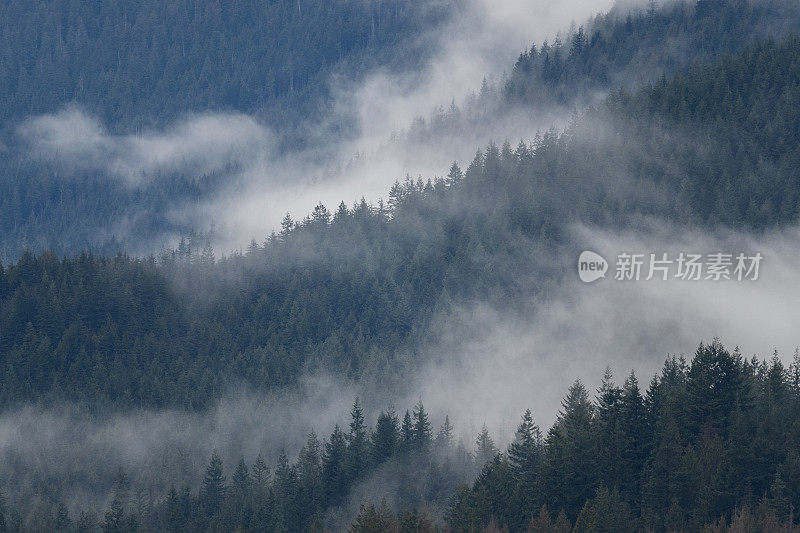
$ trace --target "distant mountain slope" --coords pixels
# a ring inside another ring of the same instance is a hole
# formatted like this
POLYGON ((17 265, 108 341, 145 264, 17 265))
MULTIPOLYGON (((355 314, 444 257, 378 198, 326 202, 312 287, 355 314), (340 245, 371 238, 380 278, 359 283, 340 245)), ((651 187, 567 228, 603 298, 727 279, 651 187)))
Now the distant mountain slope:
MULTIPOLYGON (((417 68, 431 53, 430 31, 445 22, 458 4, 429 0, 406 2, 396 0, 316 2, 297 0, 219 2, 215 0, 161 2, 149 0, 123 0, 107 2, 59 0, 54 2, 15 0, 0 3, 0 247, 0 258, 15 259, 26 249, 73 253, 87 248, 104 253, 150 250, 163 236, 192 229, 168 218, 169 210, 213 196, 228 177, 225 169, 204 174, 186 170, 162 173, 137 188, 126 187, 102 170, 78 172, 71 176, 56 165, 31 157, 31 148, 16 135, 21 121, 77 103, 112 134, 132 135, 165 127, 190 113, 237 112, 255 116, 260 123, 281 131, 281 145, 294 146, 308 142, 296 131, 306 119, 326 115, 331 99, 329 82, 334 75, 355 82, 376 67, 393 71, 417 68)), ((79 131, 64 132, 79 137, 79 131)))
POLYGON ((50 253, 36 258, 30 254, 0 272, 0 349, 5 355, 0 373, 0 402, 72 400, 107 407, 180 405, 198 408, 208 405, 228 387, 244 382, 257 390, 290 384, 310 369, 357 376, 403 376, 416 361, 395 356, 413 352, 436 310, 473 298, 512 306, 545 295, 561 269, 550 261, 531 261, 531 249, 553 257, 566 240, 568 225, 577 222, 624 229, 645 215, 708 227, 725 225, 759 229, 797 222, 800 211, 800 111, 800 39, 763 43, 709 67, 697 67, 671 81, 661 80, 635 93, 617 92, 560 135, 550 131, 532 146, 491 145, 462 172, 455 164, 446 179, 400 183, 391 189, 388 204, 341 206, 333 212, 320 205, 300 223, 285 219, 282 232, 250 247, 247 253, 215 263, 211 248, 189 242, 160 259, 102 258, 86 254, 61 261, 50 253))
MULTIPOLYGON (((167 122, 184 112, 222 109, 255 112, 259 118, 290 133, 299 117, 316 116, 327 100, 326 80, 333 69, 358 74, 377 64, 410 69, 429 52, 424 35, 458 8, 438 2, 300 2, 293 1, 216 3, 183 1, 166 5, 139 0, 114 3, 64 2, 53 3, 7 2, 0 7, 4 59, 0 66, 0 110, 9 129, 30 113, 51 112, 74 100, 97 114, 111 131, 132 134, 155 122, 167 122)), ((416 121, 408 134, 414 143, 431 144, 448 136, 480 146, 488 138, 515 140, 517 133, 507 131, 509 120, 554 110, 580 109, 618 87, 632 88, 685 69, 694 62, 716 61, 765 36, 778 36, 800 29, 800 6, 794 1, 705 0, 698 2, 672 2, 647 10, 616 9, 552 42, 521 53, 505 85, 495 92, 488 86, 461 109, 441 110, 430 122, 416 121)), ((27 249, 70 254, 86 249, 112 255, 121 249, 136 253, 152 251, 172 236, 192 232, 191 223, 171 216, 182 207, 214 199, 231 177, 226 168, 199 174, 190 170, 161 172, 133 188, 118 182, 101 170, 86 171, 66 180, 57 165, 30 158, 28 148, 10 133, 0 146, 0 259, 15 260, 27 249)), ((312 142, 290 134, 282 142, 291 145, 312 142)), ((336 136, 345 136, 347 127, 335 122, 336 136)))
POLYGON ((800 30, 800 4, 785 0, 700 0, 696 2, 663 2, 663 7, 652 1, 648 9, 629 11, 619 8, 597 16, 588 26, 572 30, 565 38, 533 46, 519 57, 502 94, 506 104, 533 104, 549 101, 573 106, 576 99, 587 101, 596 93, 619 87, 634 89, 665 74, 669 76, 697 62, 706 63, 716 61, 726 54, 737 52, 755 41, 770 37, 776 38, 800 30))
POLYGON ((188 111, 229 110, 253 113, 282 101, 291 112, 282 112, 281 121, 303 113, 327 92, 326 81, 334 67, 354 74, 376 64, 408 66, 425 55, 424 31, 442 22, 449 12, 445 3, 424 1, 404 2, 394 0, 317 2, 290 0, 220 2, 216 0, 180 0, 165 2, 150 0, 120 0, 109 2, 59 0, 53 1, 10 0, 0 5, 0 124, 57 109, 74 101, 93 111, 114 127, 126 129, 167 121, 188 111))
POLYGON ((600 102, 609 91, 619 88, 634 90, 665 75, 671 77, 696 63, 707 64, 717 62, 727 54, 734 54, 758 41, 770 38, 778 39, 800 31, 800 4, 791 0, 688 0, 661 2, 620 2, 607 13, 599 14, 585 25, 577 26, 551 40, 533 44, 519 56, 508 76, 496 88, 487 82, 476 95, 460 108, 439 109, 429 120, 419 119, 411 128, 410 135, 418 140, 431 139, 446 135, 479 137, 489 131, 494 137, 508 135, 502 128, 521 115, 547 116, 559 108, 561 115, 600 102))

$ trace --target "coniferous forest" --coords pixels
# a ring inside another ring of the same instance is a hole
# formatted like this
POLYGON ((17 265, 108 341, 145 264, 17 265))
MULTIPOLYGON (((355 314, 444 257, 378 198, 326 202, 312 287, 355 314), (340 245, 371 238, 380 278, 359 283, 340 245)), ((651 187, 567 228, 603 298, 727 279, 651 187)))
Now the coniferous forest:
MULTIPOLYGON (((161 531, 296 531, 323 530, 326 512, 346 502, 349 493, 364 483, 397 483, 396 512, 384 501, 364 499, 349 531, 433 531, 444 526, 454 531, 501 530, 526 531, 795 531, 794 512, 800 502, 800 355, 786 368, 776 354, 769 360, 748 359, 717 341, 700 345, 690 360, 671 356, 645 387, 633 372, 617 383, 608 368, 596 392, 577 380, 567 390, 555 423, 544 432, 526 409, 508 448, 499 449, 485 425, 470 446, 456 440, 456 430, 446 415, 440 428, 434 427, 422 401, 401 413, 389 408, 369 422, 356 396, 347 426, 336 425, 329 437, 320 437, 311 429, 306 442, 291 461, 284 450, 272 466, 260 455, 225 466, 216 450, 208 459, 198 490, 177 484, 154 503, 142 504, 141 494, 133 495, 128 475, 121 467, 115 476, 106 513, 83 512, 71 517, 64 505, 41 509, 29 519, 34 527, 48 530, 161 531)), ((19 510, 3 506, 3 526, 12 530, 21 527, 19 510)))
MULTIPOLYGON (((511 64, 494 65, 480 85, 431 89, 450 64, 478 63, 476 42, 491 51, 503 47, 486 14, 501 9, 481 1, 146 0, 26 2, 0 4, 0 531, 800 531, 800 340, 796 300, 800 216, 800 6, 793 0, 610 1, 600 12, 570 1, 573 23, 514 52, 511 64), (669 308, 667 294, 643 289, 601 308, 630 306, 628 321, 586 332, 582 305, 594 294, 613 299, 613 265, 598 285, 576 286, 575 260, 588 235, 637 236, 623 253, 644 243, 729 242, 766 251, 764 278, 750 292, 712 292, 707 283, 669 308), (383 102, 402 111, 402 120, 380 148, 361 157, 376 170, 353 194, 346 178, 356 173, 332 154, 370 143, 370 123, 382 117, 361 114, 352 98, 383 102), (247 211, 254 182, 270 197, 308 189, 321 199, 276 217, 264 204, 250 218, 276 221, 265 234, 238 234, 238 249, 216 225, 247 211), (233 117, 246 136, 269 130, 269 149, 261 137, 218 155, 213 165, 193 164, 211 144, 191 145, 221 122, 192 122, 192 117, 233 117), (540 375, 550 386, 536 391, 507 380, 480 379, 480 359, 512 374, 540 375), (433 152, 451 162, 434 173, 412 175, 386 153, 403 153, 412 161, 433 152), (459 404, 463 390, 452 389, 466 371, 479 374, 455 386, 475 387, 473 405, 459 404), (450 330, 466 313, 481 327, 468 327, 479 340, 450 330), (249 398, 255 411, 231 414, 231 398, 249 398), (582 335, 595 353, 575 351, 570 341, 582 335), (499 349, 480 337, 489 329, 504 339, 499 349), (270 188, 274 173, 295 189, 270 188), (402 80, 396 94, 385 89, 386 80, 402 80), (408 112, 422 100, 428 116, 408 112), (152 151, 154 164, 134 165, 152 151), (328 169, 313 176, 296 169, 328 169)), ((511 6, 522 34, 541 35, 536 22, 523 22, 531 6, 511 6)))

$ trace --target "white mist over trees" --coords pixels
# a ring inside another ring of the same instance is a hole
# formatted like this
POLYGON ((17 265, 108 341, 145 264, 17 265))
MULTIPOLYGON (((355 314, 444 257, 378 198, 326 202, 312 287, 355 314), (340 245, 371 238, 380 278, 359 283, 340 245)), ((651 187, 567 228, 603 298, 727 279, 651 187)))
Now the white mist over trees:
POLYGON ((35 8, 12 2, 0 9, 9 60, 0 69, 0 92, 9 104, 0 153, 0 405, 2 526, 11 530, 307 530, 315 528, 420 531, 446 525, 455 530, 608 530, 796 527, 798 394, 795 327, 800 109, 800 14, 796 2, 735 0, 618 4, 586 21, 596 3, 382 2, 301 3, 185 2, 169 7, 128 0, 101 6, 79 1, 35 8), (574 264, 581 250, 663 252, 763 252, 763 277, 753 284, 578 282, 574 264), (696 342, 719 335, 736 350, 696 342), (35 92, 47 76, 60 80, 50 92, 35 92), (779 348, 770 361, 751 358, 779 348))

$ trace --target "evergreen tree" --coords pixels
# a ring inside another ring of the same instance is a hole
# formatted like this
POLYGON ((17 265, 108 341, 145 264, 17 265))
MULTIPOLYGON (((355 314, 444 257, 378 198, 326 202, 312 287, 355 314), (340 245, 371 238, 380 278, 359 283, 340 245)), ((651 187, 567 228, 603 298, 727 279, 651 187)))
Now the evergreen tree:
POLYGON ((178 494, 174 486, 173 485, 168 493, 166 503, 165 530, 171 533, 179 533, 185 526, 185 521, 186 517, 183 514, 178 494))
POLYGON ((202 485, 200 491, 199 505, 205 518, 208 519, 214 515, 220 510, 225 494, 226 490, 222 459, 216 449, 212 454, 204 476, 202 485))
POLYGON ((463 179, 464 176, 457 162, 453 162, 447 176, 447 184, 451 187, 459 185, 463 179))
POLYGON ((432 441, 432 427, 428 419, 428 416, 421 401, 414 407, 413 418, 413 431, 412 444, 415 450, 421 453, 427 453, 430 449, 432 441))
POLYGON ((494 458, 499 453, 491 437, 485 424, 484 424, 476 440, 475 449, 475 458, 477 466, 481 467, 494 458))
POLYGON ((611 492, 603 486, 597 489, 596 496, 591 501, 587 501, 576 521, 573 531, 578 532, 608 531, 621 532, 634 532, 637 528, 635 522, 626 503, 621 500, 619 494, 615 491, 611 492))
POLYGON ((400 430, 400 449, 404 452, 412 451, 413 447, 415 434, 410 413, 406 410, 400 430))
POLYGON ((384 501, 376 508, 374 504, 362 504, 355 521, 348 530, 351 533, 377 533, 395 530, 396 522, 393 514, 384 501))
POLYGON ((249 522, 252 511, 252 482, 248 468, 242 456, 237 464, 231 479, 230 486, 225 495, 224 516, 223 523, 229 529, 246 528, 249 522))
POLYGON ((545 503, 543 504, 539 511, 538 515, 531 519, 531 521, 528 527, 528 533, 551 533, 553 530, 553 526, 552 519, 545 503))
MULTIPOLYGON (((539 502, 537 491, 544 453, 541 433, 539 427, 534 423, 530 409, 526 409, 516 431, 514 440, 509 446, 507 455, 516 483, 516 488, 514 497, 517 510, 517 520, 512 526, 521 529, 529 520, 533 520, 533 515, 539 502)), ((545 527, 543 521, 536 527, 545 527)))
POLYGON ((548 435, 545 447, 545 464, 543 470, 543 483, 549 487, 550 500, 547 504, 563 508, 567 515, 577 517, 585 501, 590 498, 596 483, 594 456, 594 441, 592 433, 593 415, 593 408, 589 400, 588 393, 580 381, 576 381, 570 388, 562 404, 563 408, 548 435))
POLYGON ((305 517, 310 519, 317 514, 323 505, 322 466, 321 447, 315 432, 309 434, 306 444, 301 448, 297 464, 298 476, 300 491, 300 506, 305 517))
POLYGON ((447 452, 451 450, 454 444, 453 427, 450 422, 449 415, 445 415, 445 420, 435 438, 435 448, 441 453, 447 452))
POLYGON ((368 467, 369 452, 367 431, 364 420, 363 410, 357 396, 351 411, 351 420, 349 432, 347 436, 348 447, 347 451, 348 455, 347 474, 349 482, 352 483, 360 478, 368 467))
POLYGON ((687 374, 687 388, 689 405, 690 427, 697 434, 702 426, 707 424, 721 431, 728 421, 728 416, 736 404, 740 393, 741 379, 741 362, 734 358, 716 338, 710 345, 699 345, 687 374))
POLYGON ((329 440, 325 443, 322 461, 322 479, 324 495, 326 505, 336 505, 345 497, 349 489, 347 471, 347 449, 346 436, 337 424, 329 440))
POLYGON ((620 427, 622 442, 621 466, 620 471, 621 476, 616 485, 624 499, 628 501, 637 501, 637 497, 640 493, 639 478, 649 453, 648 445, 646 437, 647 433, 645 405, 639 389, 637 378, 632 371, 623 386, 620 407, 620 427))
POLYGON ((262 504, 267 495, 270 474, 270 470, 261 454, 259 454, 254 463, 252 469, 252 485, 254 498, 258 504, 262 504))
POLYGON ((109 509, 106 513, 102 526, 104 533, 124 533, 135 532, 137 529, 136 519, 134 515, 126 513, 126 507, 129 498, 130 482, 127 476, 120 466, 114 482, 114 487, 112 493, 112 499, 109 509))
POLYGON ((279 456, 275 471, 273 486, 273 492, 275 511, 274 523, 277 530, 295 530, 299 528, 302 510, 299 505, 298 498, 298 475, 296 466, 289 463, 286 452, 282 450, 279 456))
POLYGON ((624 417, 622 413, 622 401, 623 391, 618 387, 614 385, 610 368, 607 368, 600 387, 598 391, 596 423, 599 436, 598 442, 599 476, 601 480, 606 486, 620 487, 624 474, 620 471, 624 466, 623 462, 624 446, 624 438, 622 426, 624 417))
POLYGON ((394 455, 398 448, 400 439, 399 424, 397 417, 393 410, 389 409, 388 411, 381 412, 378 418, 372 438, 373 462, 378 465, 388 460, 394 455))

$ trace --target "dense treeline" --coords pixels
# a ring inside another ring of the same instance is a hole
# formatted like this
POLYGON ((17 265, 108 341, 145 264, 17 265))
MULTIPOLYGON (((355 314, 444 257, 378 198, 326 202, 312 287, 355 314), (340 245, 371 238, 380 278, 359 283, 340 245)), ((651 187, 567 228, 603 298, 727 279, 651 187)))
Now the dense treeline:
POLYGON ((223 172, 211 172, 198 177, 176 172, 156 177, 150 183, 133 189, 99 171, 87 171, 77 179, 65 179, 57 165, 33 163, 27 158, 8 153, 0 153, 0 198, 0 258, 16 261, 26 250, 47 251, 71 254, 90 249, 95 253, 108 256, 116 255, 120 250, 146 254, 168 241, 165 236, 190 232, 190 228, 171 219, 169 214, 179 202, 199 202, 218 192, 223 181, 223 172))
POLYGON ((460 490, 447 518, 451 526, 458 530, 484 526, 492 522, 518 531, 530 525, 535 532, 555 516, 545 511, 561 512, 577 531, 699 530, 706 524, 732 524, 733 531, 774 531, 778 524, 794 523, 800 495, 800 357, 787 370, 776 355, 768 363, 745 359, 737 352, 730 353, 717 341, 699 347, 690 363, 674 357, 667 360, 661 374, 653 378, 644 396, 633 373, 620 388, 607 373, 593 403, 581 383, 571 386, 555 424, 542 440, 526 416, 509 451, 488 463, 471 487, 460 490))
POLYGON ((114 133, 134 135, 164 127, 189 113, 240 112, 254 115, 260 122, 280 131, 281 149, 296 149, 309 142, 305 119, 325 115, 327 132, 317 131, 317 137, 338 136, 354 131, 348 113, 330 110, 332 84, 337 79, 355 83, 377 66, 396 72, 417 67, 430 51, 429 31, 445 21, 457 4, 432 1, 402 2, 397 0, 316 2, 301 0, 255 1, 181 0, 167 3, 150 0, 89 1, 39 1, 17 0, 0 3, 0 164, 0 259, 16 259, 27 249, 73 254, 91 248, 94 252, 114 256, 121 248, 133 253, 156 251, 167 236, 192 229, 169 218, 171 209, 214 196, 220 185, 236 169, 223 169, 200 177, 188 171, 148 177, 147 183, 131 188, 101 171, 71 172, 31 157, 30 148, 15 135, 23 120, 76 104, 114 133))
MULTIPOLYGON (((800 40, 794 37, 779 44, 770 41, 750 47, 736 56, 727 56, 714 66, 697 66, 671 80, 664 78, 633 95, 617 90, 574 131, 573 137, 581 147, 589 137, 597 140, 597 146, 613 151, 613 155, 596 154, 599 160, 625 160, 609 170, 598 169, 603 176, 613 176, 615 168, 629 172, 635 182, 646 182, 649 175, 659 195, 663 195, 662 188, 678 194, 667 198, 675 204, 659 208, 670 210, 677 216, 697 222, 761 229, 794 220, 800 213, 800 176, 797 171, 800 91, 800 40), (609 142, 603 139, 616 133, 618 138, 609 142)), ((648 200, 643 194, 640 199, 646 204, 648 200)))
POLYGON ((432 311, 464 298, 494 298, 508 306, 546 291, 558 268, 553 262, 530 261, 533 248, 554 256, 567 239, 568 224, 577 221, 623 227, 641 215, 655 215, 678 223, 723 224, 757 229, 795 222, 800 211, 800 142, 800 39, 757 45, 712 67, 697 67, 670 81, 664 79, 633 94, 618 91, 560 135, 550 131, 530 145, 488 147, 463 171, 454 164, 447 178, 396 183, 386 204, 341 206, 333 213, 320 204, 302 221, 284 220, 282 231, 260 244, 254 242, 245 253, 215 262, 211 248, 190 241, 156 259, 106 258, 85 254, 61 261, 51 254, 23 256, 18 262, 0 270, 0 348, 3 352, 0 398, 5 405, 20 401, 70 399, 112 406, 139 405, 207 406, 227 388, 244 382, 257 389, 290 384, 306 370, 324 369, 356 377, 392 368, 401 371, 414 364, 414 357, 395 358, 399 350, 413 353, 432 311))
POLYGON ((366 494, 350 531, 432 531, 436 523, 457 531, 501 530, 546 532, 559 531, 700 531, 776 531, 799 527, 794 512, 800 505, 800 354, 787 369, 776 355, 769 362, 746 358, 716 342, 699 347, 691 361, 671 356, 643 393, 633 372, 618 386, 608 370, 594 398, 580 381, 571 385, 555 423, 543 436, 530 410, 526 411, 507 450, 501 453, 484 426, 471 450, 456 440, 455 429, 446 416, 436 433, 421 402, 401 417, 391 410, 381 412, 371 430, 356 398, 348 428, 337 427, 322 442, 312 430, 303 448, 290 451, 295 461, 282 452, 273 470, 260 455, 249 465, 243 458, 226 473, 220 456, 215 453, 207 464, 201 485, 196 491, 180 485, 154 499, 136 495, 125 472, 119 471, 104 512, 85 510, 71 515, 59 504, 23 515, 12 505, 3 507, 2 517, 9 531, 31 526, 49 530, 112 531, 158 530, 171 531, 306 531, 338 526, 342 509, 353 509, 366 494), (391 507, 358 486, 375 486, 396 486, 391 507))
POLYGON ((606 13, 599 14, 585 24, 531 47, 520 54, 508 76, 495 83, 486 79, 477 94, 472 94, 463 105, 437 109, 428 120, 419 117, 413 124, 408 135, 417 140, 435 139, 442 134, 466 136, 471 130, 482 131, 492 124, 502 125, 521 113, 547 116, 552 108, 580 109, 599 102, 609 91, 621 88, 634 91, 663 76, 670 78, 689 69, 692 65, 711 64, 766 39, 780 39, 797 32, 800 25, 800 5, 790 0, 751 1, 747 0, 680 0, 667 2, 629 3, 621 2, 606 13))
POLYGON ((53 254, 25 255, 16 263, 0 270, 0 348, 4 352, 1 396, 4 404, 25 400, 72 399, 105 406, 144 405, 179 405, 202 407, 214 401, 226 387, 247 383, 258 390, 291 383, 304 371, 323 369, 354 376, 407 363, 392 360, 397 350, 424 321, 445 292, 452 298, 485 293, 492 287, 514 288, 510 280, 524 281, 508 269, 509 252, 524 258, 524 242, 484 231, 488 215, 463 211, 447 191, 462 187, 462 173, 455 167, 452 179, 407 184, 394 190, 389 205, 369 206, 363 201, 349 208, 342 204, 333 214, 320 204, 311 216, 295 224, 287 215, 283 230, 260 245, 254 242, 245 253, 216 262, 210 247, 186 243, 156 259, 135 259, 122 255, 109 259, 87 254, 59 261, 53 254), (497 254, 478 253, 484 249, 497 249, 497 254))
MULTIPOLYGON (((289 0, 278 2, 172 2, 169 7, 150 2, 6 2, 0 8, 4 54, 0 84, 9 90, 1 91, 9 131, 31 113, 53 112, 66 102, 78 101, 114 132, 135 133, 156 121, 166 122, 185 111, 229 110, 254 111, 266 105, 259 117, 284 130, 297 122, 290 114, 319 116, 327 77, 333 67, 364 74, 370 64, 404 66, 403 58, 422 60, 429 48, 424 35, 457 9, 440 2, 299 2, 289 0)), ((461 109, 438 110, 429 122, 417 120, 409 133, 419 141, 430 142, 447 132, 462 138, 472 132, 484 132, 520 113, 539 113, 555 104, 579 108, 619 85, 632 90, 666 73, 670 77, 697 62, 711 63, 760 39, 798 32, 800 9, 794 0, 697 2, 668 2, 645 11, 617 8, 547 44, 541 43, 520 56, 505 85, 495 89, 489 83, 461 109)), ((227 174, 155 176, 133 189, 99 172, 86 172, 69 179, 56 166, 31 160, 10 135, 3 136, 0 157, 0 259, 15 260, 27 249, 73 255, 88 248, 97 253, 114 256, 121 248, 135 254, 154 251, 170 236, 192 229, 169 216, 172 209, 214 197, 227 174)), ((326 118, 337 138, 348 131, 346 117, 326 118)), ((286 134, 287 143, 294 146, 302 137, 286 134)))
MULTIPOLYGON (((432 317, 462 301, 487 301, 514 308, 542 298, 563 273, 558 262, 575 222, 621 229, 648 215, 679 224, 759 230, 795 223, 800 212, 800 38, 757 39, 797 30, 798 3, 785 1, 699 0, 623 15, 600 16, 591 26, 523 54, 499 96, 500 105, 571 104, 596 91, 624 85, 572 121, 563 133, 551 130, 527 143, 488 145, 462 170, 455 162, 446 177, 398 181, 385 202, 317 207, 300 221, 285 217, 281 230, 229 257, 217 258, 205 238, 192 233, 175 249, 151 257, 17 252, 21 248, 72 250, 97 240, 89 231, 99 219, 107 230, 104 250, 116 249, 114 218, 132 205, 142 206, 131 223, 144 239, 180 229, 165 215, 172 201, 200 201, 214 193, 225 175, 160 176, 145 187, 120 189, 97 172, 81 180, 59 180, 55 169, 0 150, 5 177, 0 180, 0 253, 17 258, 0 269, 0 405, 76 403, 97 412, 149 407, 209 408, 227 389, 291 387, 301 375, 319 370, 361 379, 379 378, 387 388, 414 369, 432 317)), ((672 357, 643 392, 633 374, 619 387, 607 374, 595 398, 578 382, 569 391, 556 422, 544 436, 526 411, 513 443, 502 453, 484 428, 472 451, 455 442, 448 418, 436 435, 421 402, 401 417, 391 410, 381 413, 371 431, 356 400, 349 425, 321 441, 312 431, 303 449, 285 451, 272 469, 261 456, 224 466, 219 455, 212 456, 199 489, 178 478, 169 494, 142 495, 121 470, 105 507, 78 510, 44 500, 32 511, 0 496, 0 530, 299 531, 338 526, 372 483, 399 487, 390 504, 365 500, 352 525, 353 531, 426 531, 438 524, 459 531, 505 528, 516 531, 727 530, 796 528, 800 488, 800 356, 787 370, 776 356, 769 362, 748 360, 716 343, 701 345, 691 362, 672 357)), ((6 121, 78 100, 124 131, 188 109, 221 108, 254 111, 271 106, 307 110, 325 99, 321 81, 340 60, 360 66, 402 47, 403 40, 446 11, 418 11, 403 2, 179 2, 165 6, 147 2, 74 2, 47 5, 9 1, 0 6, 1 90, 6 121)), ((442 125, 460 113, 453 105, 442 125)), ((491 101, 487 83, 480 98, 491 101)))
POLYGON ((307 2, 298 0, 221 2, 216 0, 161 2, 149 0, 124 0, 105 2, 59 0, 55 2, 13 0, 0 4, 0 52, 4 60, 0 67, 0 122, 5 123, 41 113, 54 112, 67 103, 78 102, 98 114, 104 121, 122 128, 160 123, 190 111, 225 109, 253 113, 290 94, 281 116, 274 116, 275 124, 286 120, 288 111, 298 114, 313 108, 328 89, 326 80, 336 65, 351 75, 378 64, 396 66, 420 57, 424 49, 422 40, 407 39, 442 21, 449 12, 441 3, 382 1, 307 2))
POLYGON ((634 89, 664 74, 671 76, 695 63, 712 63, 727 54, 734 54, 757 41, 770 37, 779 38, 787 33, 796 32, 800 19, 800 5, 782 0, 770 0, 755 2, 744 0, 700 0, 696 2, 665 2, 663 7, 653 0, 646 9, 632 11, 617 7, 605 14, 598 15, 588 25, 573 29, 565 36, 529 49, 520 55, 503 90, 503 99, 506 104, 525 104, 551 102, 572 105, 576 97, 589 101, 594 93, 618 87, 634 89))

